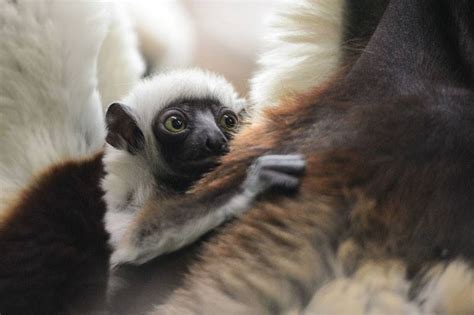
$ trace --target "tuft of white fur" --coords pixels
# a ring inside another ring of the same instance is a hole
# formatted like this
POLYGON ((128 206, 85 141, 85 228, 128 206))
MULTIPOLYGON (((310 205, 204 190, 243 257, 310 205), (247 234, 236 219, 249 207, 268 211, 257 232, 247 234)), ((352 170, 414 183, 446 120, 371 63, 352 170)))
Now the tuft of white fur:
POLYGON ((414 298, 409 297, 414 283, 406 279, 406 271, 402 262, 390 261, 371 261, 364 263, 351 277, 340 277, 330 282, 317 291, 305 310, 304 314, 308 315, 319 314, 352 314, 356 315, 401 314, 444 314, 448 315, 467 314, 474 314, 474 269, 462 260, 456 260, 447 264, 443 263, 436 265, 428 270, 421 281, 421 285, 414 293, 414 298))
POLYGON ((270 26, 268 34, 265 40, 266 47, 258 62, 260 69, 251 80, 251 86, 250 97, 252 104, 257 112, 265 107, 274 105, 283 97, 289 94, 305 92, 316 87, 333 75, 340 65, 342 57, 342 44, 344 28, 344 0, 287 0, 275 13, 269 21, 270 26))
POLYGON ((153 120, 162 109, 174 101, 181 99, 215 99, 225 106, 230 108, 238 114, 245 106, 245 101, 239 98, 232 85, 221 76, 198 69, 184 69, 159 74, 138 84, 122 102, 131 107, 136 117, 138 126, 144 134, 146 143, 145 152, 133 155, 123 150, 118 150, 108 145, 106 149, 104 160, 106 175, 103 181, 102 186, 105 192, 105 199, 107 204, 106 227, 111 236, 111 243, 115 248, 136 213, 143 206, 152 192, 160 188, 156 186, 154 175, 159 174, 169 169, 165 163, 160 157, 152 130, 153 120))
POLYGON ((432 268, 425 276, 424 280, 426 283, 421 291, 417 295, 416 301, 422 306, 423 314, 445 314, 449 315, 464 314, 474 314, 474 269, 461 260, 457 260, 445 265, 440 264, 432 268))
POLYGON ((179 1, 167 0, 154 1, 144 0, 129 0, 124 2, 134 24, 139 41, 141 50, 150 67, 152 72, 165 70, 190 65, 195 51, 195 31, 191 16, 184 6, 179 1))
POLYGON ((99 90, 102 104, 104 109, 113 102, 123 98, 127 95, 134 86, 138 83, 145 71, 145 64, 138 47, 138 42, 135 28, 130 19, 128 12, 126 12, 127 7, 122 3, 114 1, 111 5, 111 23, 106 37, 101 48, 98 61, 98 72, 99 90))
POLYGON ((377 315, 381 314, 392 315, 404 314, 411 315, 417 315, 421 313, 417 305, 409 300, 408 295, 410 284, 405 278, 405 268, 400 262, 392 261, 385 262, 368 262, 361 266, 352 277, 344 277, 335 279, 319 289, 303 313, 306 315, 325 315, 342 314, 365 315, 377 315))
POLYGON ((125 151, 118 150, 107 144, 103 161, 105 166, 106 175, 102 182, 102 186, 105 192, 105 199, 107 207, 105 218, 106 229, 109 233, 110 237, 110 244, 115 248, 125 233, 136 214, 144 205, 156 187, 153 176, 153 170, 152 166, 148 164, 146 158, 140 155, 132 155, 125 151))
POLYGON ((106 3, 73 1, 75 2, 43 0, 34 1, 24 0, 12 1, 0 0, 0 149, 0 213, 10 198, 30 181, 32 177, 53 164, 72 158, 79 158, 88 156, 102 147, 104 142, 103 116, 97 88, 96 62, 100 46, 106 34, 109 20, 106 3))

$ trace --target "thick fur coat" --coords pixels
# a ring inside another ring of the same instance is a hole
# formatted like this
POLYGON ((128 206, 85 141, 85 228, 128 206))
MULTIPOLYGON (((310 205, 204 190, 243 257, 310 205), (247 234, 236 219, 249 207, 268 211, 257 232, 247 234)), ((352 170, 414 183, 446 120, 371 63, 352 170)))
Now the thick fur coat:
POLYGON ((281 98, 289 94, 295 94, 309 91, 331 77, 340 67, 343 62, 343 55, 345 6, 345 0, 326 1, 316 0, 288 1, 281 4, 269 20, 269 28, 265 40, 265 48, 258 61, 259 69, 251 80, 251 86, 250 97, 257 110, 272 105, 276 105, 281 98))
MULTIPOLYGON (((375 2, 361 0, 359 8, 352 1, 294 0, 276 17, 275 40, 261 60, 262 70, 254 79, 252 96, 262 118, 241 133, 221 166, 201 181, 181 205, 195 206, 199 200, 223 195, 239 186, 249 165, 262 154, 303 153, 308 159, 308 169, 299 194, 292 196, 265 196, 246 213, 210 237, 179 290, 175 291, 156 314, 329 314, 349 312, 353 314, 469 314, 474 312, 473 231, 473 171, 472 108, 474 31, 472 24, 473 4, 469 1, 419 1, 399 0, 375 2)), ((104 175, 100 152, 104 137, 96 61, 110 21, 102 5, 88 2, 14 1, 0 0, 0 73, 3 81, 0 87, 0 179, 2 187, 0 199, 0 313, 5 314, 50 314, 103 310, 108 267, 107 235, 102 224, 105 206, 98 181, 104 175)), ((153 213, 142 213, 141 218, 145 227, 153 213)))
POLYGON ((97 58, 102 42, 107 34, 109 19, 107 10, 98 4, 65 3, 46 1, 13 3, 9 1, 2 1, 0 19, 1 26, 0 67, 2 82, 0 89, 0 145, 2 149, 0 156, 1 207, 0 213, 4 212, 5 204, 30 182, 34 176, 51 166, 68 159, 87 157, 103 147, 104 135, 103 118, 97 85, 97 58))
POLYGON ((107 34, 110 19, 107 7, 99 3, 40 1, 1 1, 0 24, 0 70, 2 81, 0 89, 0 179, 1 183, 0 212, 0 249, 2 253, 0 272, 0 313, 5 314, 58 314, 103 309, 105 298, 105 286, 108 275, 108 237, 101 222, 105 209, 101 190, 97 183, 103 174, 100 151, 103 147, 105 131, 97 83, 97 60, 102 43, 107 34))

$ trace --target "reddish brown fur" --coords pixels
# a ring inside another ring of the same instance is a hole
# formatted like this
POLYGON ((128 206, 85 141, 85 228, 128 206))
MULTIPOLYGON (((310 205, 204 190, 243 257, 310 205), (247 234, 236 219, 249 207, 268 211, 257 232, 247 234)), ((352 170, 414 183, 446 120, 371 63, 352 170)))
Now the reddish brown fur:
POLYGON ((66 314, 74 311, 87 312, 101 306, 105 301, 105 293, 108 274, 108 260, 110 251, 107 245, 108 237, 104 229, 102 220, 105 210, 105 205, 102 199, 103 193, 98 184, 103 175, 102 155, 101 153, 88 160, 64 162, 49 169, 40 176, 21 194, 21 198, 10 210, 1 227, 0 242, 0 309, 1 315, 18 314, 66 314))
MULTIPOLYGON (((474 167, 472 92, 448 88, 424 90, 423 84, 412 96, 393 96, 388 87, 370 86, 371 72, 363 68, 335 81, 328 87, 311 95, 282 102, 277 108, 268 110, 262 122, 253 125, 235 138, 232 152, 223 159, 223 164, 196 187, 195 193, 213 198, 216 188, 222 192, 237 186, 243 179, 249 165, 259 156, 266 154, 303 153, 308 161, 307 170, 299 194, 291 198, 274 196, 265 198, 236 221, 223 229, 203 251, 202 261, 194 266, 185 288, 177 293, 168 305, 174 314, 222 312, 231 314, 237 304, 242 308, 235 314, 276 314, 303 307, 311 293, 337 273, 338 263, 334 263, 335 251, 344 240, 352 239, 368 259, 376 251, 377 257, 400 258, 408 265, 410 276, 428 264, 460 257, 473 260, 474 253, 472 225, 474 221, 472 212, 474 167), (221 302, 213 304, 210 297, 221 302)), ((374 63, 368 59, 366 66, 370 70, 374 63)))
MULTIPOLYGON (((260 202, 236 222, 224 228, 214 240, 208 243, 201 256, 202 261, 194 266, 186 287, 177 293, 170 304, 183 306, 198 313, 211 313, 219 310, 226 314, 232 310, 239 314, 260 314, 285 312, 287 305, 300 306, 305 304, 310 297, 307 292, 312 292, 335 275, 337 267, 323 268, 319 273, 317 266, 327 259, 334 259, 333 252, 338 240, 346 237, 349 221, 342 216, 355 202, 357 195, 351 193, 349 179, 360 173, 349 161, 352 155, 344 153, 336 153, 327 155, 308 157, 308 172, 301 188, 301 193, 294 199, 273 196, 272 202, 260 202), (238 301, 250 308, 238 312, 232 301, 238 301), (207 294, 211 294, 216 301, 223 300, 219 305, 221 309, 208 300, 207 294), (214 292, 211 288, 219 290, 214 292)), ((172 314, 186 314, 185 309, 178 308, 172 314)))

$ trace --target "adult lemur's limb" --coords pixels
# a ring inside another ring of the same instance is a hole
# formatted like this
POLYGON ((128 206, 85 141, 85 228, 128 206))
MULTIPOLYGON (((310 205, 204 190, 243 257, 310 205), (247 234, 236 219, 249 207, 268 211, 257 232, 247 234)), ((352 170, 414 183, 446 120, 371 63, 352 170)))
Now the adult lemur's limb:
POLYGON ((106 4, 97 2, 33 1, 0 1, 0 226, 0 314, 64 314, 79 310, 89 313, 97 304, 103 304, 108 270, 109 250, 107 246, 107 237, 102 224, 105 208, 99 183, 103 173, 100 151, 104 143, 104 128, 102 111, 97 88, 97 57, 108 27, 108 12, 106 4))
POLYGON ((108 27, 108 14, 103 4, 83 3, 67 3, 51 1, 12 1, 0 0, 0 23, 0 115, 0 185, 0 213, 4 211, 2 203, 12 198, 16 192, 27 184, 34 175, 53 164, 71 158, 82 158, 102 148, 104 136, 103 117, 96 87, 96 65, 99 49, 108 27))
POLYGON ((205 198, 189 195, 178 200, 171 200, 163 202, 158 202, 152 198, 131 225, 125 237, 117 248, 111 259, 112 264, 128 263, 141 264, 159 255, 176 250, 194 241, 201 236, 233 217, 237 216, 249 208, 253 202, 259 195, 272 189, 282 189, 286 191, 294 191, 299 183, 299 178, 304 172, 305 163, 301 155, 268 155, 257 159, 250 167, 246 178, 238 188, 227 191, 217 191, 205 198))

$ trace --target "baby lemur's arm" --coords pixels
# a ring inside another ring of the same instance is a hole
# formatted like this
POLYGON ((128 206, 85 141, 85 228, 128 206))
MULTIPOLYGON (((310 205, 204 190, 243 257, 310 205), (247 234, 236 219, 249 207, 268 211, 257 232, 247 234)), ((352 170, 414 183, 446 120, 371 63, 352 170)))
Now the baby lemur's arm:
POLYGON ((179 199, 159 202, 151 198, 145 206, 137 215, 134 221, 130 226, 124 238, 112 256, 112 264, 115 265, 124 263, 141 264, 159 255, 176 250, 194 241, 207 232, 233 217, 237 216, 249 208, 254 200, 260 195, 275 188, 291 191, 297 189, 299 182, 299 177, 304 173, 305 161, 301 155, 267 155, 259 158, 252 164, 247 173, 247 177, 237 189, 223 191, 218 189, 204 196, 187 195, 179 199))

